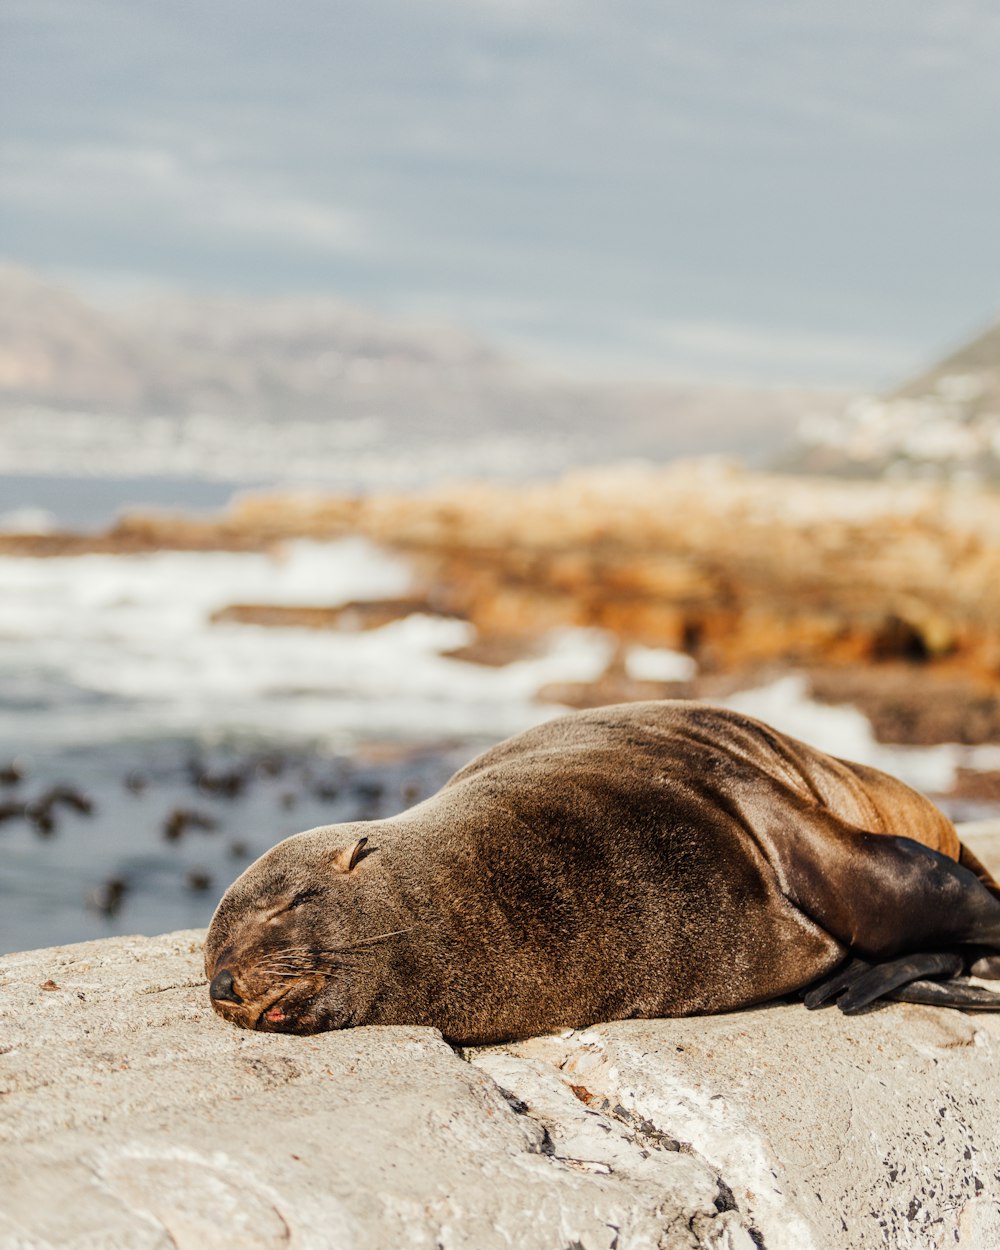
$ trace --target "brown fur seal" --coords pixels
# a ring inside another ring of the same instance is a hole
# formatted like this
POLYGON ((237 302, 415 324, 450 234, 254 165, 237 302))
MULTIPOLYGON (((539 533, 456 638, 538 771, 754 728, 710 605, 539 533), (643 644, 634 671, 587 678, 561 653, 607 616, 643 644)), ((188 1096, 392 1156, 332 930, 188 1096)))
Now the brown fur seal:
POLYGON ((691 702, 649 702, 596 709, 550 721, 488 750, 461 770, 433 797, 392 819, 317 828, 287 839, 260 858, 226 892, 211 923, 204 956, 217 1012, 242 1027, 305 1033, 364 1024, 425 1024, 458 1042, 485 1043, 604 1020, 728 1011, 798 991, 850 962, 806 999, 813 1006, 834 994, 851 1011, 890 991, 957 1005, 1000 1008, 1000 996, 967 983, 913 979, 962 971, 962 951, 1000 950, 1000 887, 960 843, 952 825, 929 801, 884 773, 834 759, 743 715, 691 702))

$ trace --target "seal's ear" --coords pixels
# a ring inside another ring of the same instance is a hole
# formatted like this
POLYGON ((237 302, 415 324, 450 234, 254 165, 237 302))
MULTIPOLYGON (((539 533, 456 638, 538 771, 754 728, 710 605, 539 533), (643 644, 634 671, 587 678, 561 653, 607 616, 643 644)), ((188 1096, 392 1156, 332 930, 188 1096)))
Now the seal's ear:
POLYGON ((334 867, 341 872, 348 873, 355 867, 360 860, 377 849, 373 847, 366 850, 369 839, 364 835, 351 846, 335 853, 332 857, 331 861, 334 867))

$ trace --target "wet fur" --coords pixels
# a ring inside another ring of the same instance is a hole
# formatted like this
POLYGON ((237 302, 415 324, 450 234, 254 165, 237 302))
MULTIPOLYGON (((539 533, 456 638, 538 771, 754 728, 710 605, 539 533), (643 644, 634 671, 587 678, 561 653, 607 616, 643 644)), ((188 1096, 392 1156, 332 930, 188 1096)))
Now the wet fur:
POLYGON ((553 720, 490 749, 459 772, 433 797, 395 818, 314 829, 280 843, 249 868, 221 899, 206 942, 206 975, 229 969, 239 1002, 214 1002, 221 1015, 244 1027, 300 1032, 379 1023, 427 1024, 460 1043, 490 1042, 608 1019, 683 1015, 731 1010, 799 990, 840 965, 849 952, 870 960, 971 942, 1000 950, 1000 887, 959 841, 952 825, 929 801, 884 773, 839 761, 737 713, 688 702, 656 702, 602 708, 553 720))

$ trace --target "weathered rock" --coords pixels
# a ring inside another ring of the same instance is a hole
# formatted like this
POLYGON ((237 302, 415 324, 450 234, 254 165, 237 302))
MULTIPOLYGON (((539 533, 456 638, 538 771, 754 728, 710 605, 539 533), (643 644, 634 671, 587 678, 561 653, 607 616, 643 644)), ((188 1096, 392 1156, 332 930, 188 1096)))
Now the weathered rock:
MULTIPOLYGON (((514 1106, 487 1072, 457 1055, 429 1029, 361 1029, 307 1039, 242 1033, 222 1023, 210 1010, 200 969, 200 932, 187 932, 154 939, 119 938, 3 959, 0 1154, 0 1246, 148 1247, 384 1247, 601 1246, 651 1246, 671 1229, 669 1245, 751 1247, 736 1212, 717 1210, 718 1184, 714 1171, 692 1156, 673 1154, 665 1167, 608 1122, 609 1146, 600 1160, 561 1157, 546 1136, 546 1117, 514 1106)), ((581 1117, 588 1115, 552 1068, 547 1086, 581 1117)))
POLYGON ((326 629, 337 629, 351 632, 375 629, 415 613, 440 615, 435 604, 422 597, 405 597, 371 601, 354 601, 333 607, 269 604, 233 604, 212 613, 211 620, 215 623, 234 623, 283 628, 326 629))
MULTIPOLYGON (((211 1013, 201 971, 199 931, 152 938, 118 938, 0 958, 0 1248, 207 1250, 216 1247, 411 1247, 617 1250, 686 1247, 847 1250, 851 1247, 988 1247, 1000 1242, 1000 1018, 896 1003, 854 1018, 785 1003, 726 1016, 618 1023, 459 1054, 430 1029, 360 1029, 308 1038, 239 1032, 211 1013)), ((1000 839, 994 827, 971 832, 976 851, 991 860, 1000 839)))
POLYGON ((531 1085, 518 1085, 518 1065, 558 1072, 588 1107, 632 1132, 633 1141, 657 1151, 663 1133, 712 1170, 756 1244, 798 1250, 879 1245, 907 1247, 1000 1245, 1000 1150, 995 1127, 1000 1106, 1000 1032, 991 1021, 951 1011, 894 1005, 851 1019, 832 1011, 807 1013, 798 1005, 780 1004, 737 1015, 601 1025, 566 1039, 533 1039, 507 1049, 508 1054, 473 1059, 527 1101, 531 1085))

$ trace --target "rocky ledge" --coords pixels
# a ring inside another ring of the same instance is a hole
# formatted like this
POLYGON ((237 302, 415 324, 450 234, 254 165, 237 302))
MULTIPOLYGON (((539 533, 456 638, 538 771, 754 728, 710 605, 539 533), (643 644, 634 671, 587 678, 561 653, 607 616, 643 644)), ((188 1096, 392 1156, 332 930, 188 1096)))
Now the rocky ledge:
MULTIPOLYGON (((846 1250, 851 1247, 983 1247, 1000 1244, 1000 1017, 895 1003, 852 1018, 787 1002, 726 1016, 614 1023, 494 1048, 456 1051, 431 1029, 360 1029, 308 1038, 240 1033, 212 1015, 201 973, 200 931, 150 938, 120 938, 5 956, 0 969, 0 1247, 159 1250, 279 1247, 594 1250, 690 1247, 846 1250)), ((968 832, 976 851, 995 863, 1000 833, 996 827, 968 832)))

